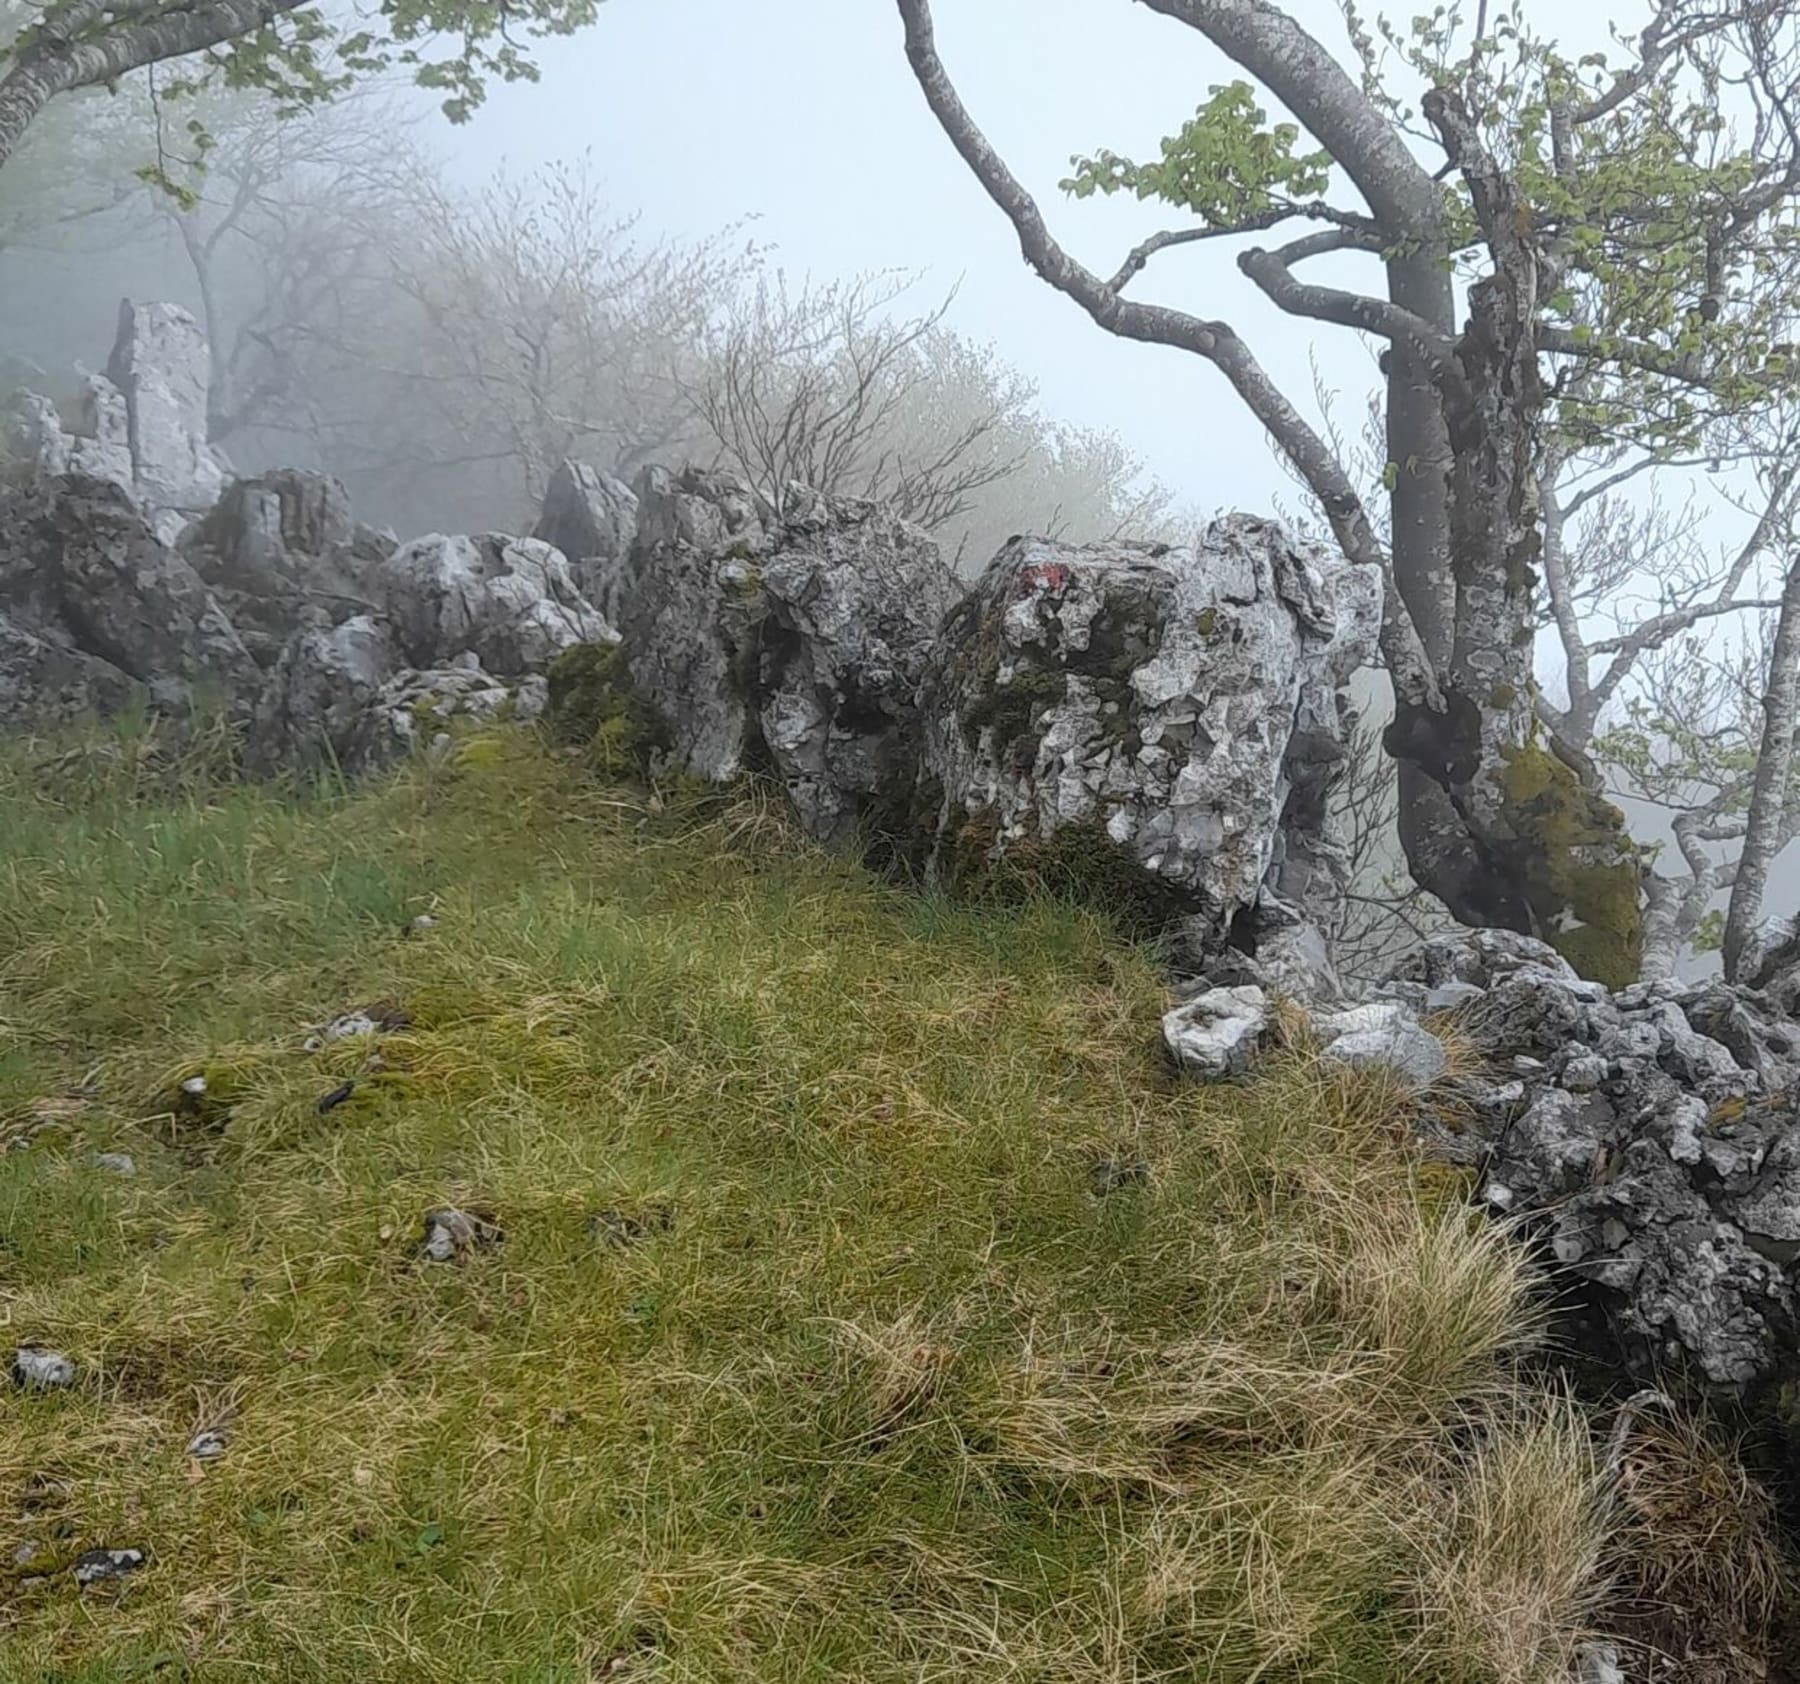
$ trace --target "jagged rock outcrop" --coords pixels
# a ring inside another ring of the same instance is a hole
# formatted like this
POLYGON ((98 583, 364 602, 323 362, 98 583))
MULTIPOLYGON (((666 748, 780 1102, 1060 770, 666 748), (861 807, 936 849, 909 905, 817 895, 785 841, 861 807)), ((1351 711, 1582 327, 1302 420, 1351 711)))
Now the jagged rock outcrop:
POLYGON ((228 485, 215 507, 183 537, 183 553, 214 592, 260 664, 271 665, 288 637, 321 610, 338 619, 373 609, 365 577, 399 547, 393 536, 373 531, 355 521, 344 486, 333 478, 292 470, 280 470, 228 485))
MULTIPOLYGON (((20 629, 42 642, 106 665, 137 685, 161 708, 181 712, 191 705, 197 688, 210 690, 230 701, 254 689, 254 662, 227 615, 189 564, 160 539, 129 493, 112 481, 65 474, 9 498, 0 509, 0 608, 20 629)), ((101 686, 95 700, 103 705, 130 689, 111 682, 101 686)), ((54 703, 42 709, 21 708, 21 715, 52 716, 61 709, 54 703)))
POLYGON ((439 666, 464 653, 474 653, 491 672, 514 675, 542 671, 560 652, 578 644, 616 641, 616 632, 577 589, 563 554, 539 540, 487 534, 473 537, 434 535, 414 540, 378 561, 366 575, 366 589, 391 625, 407 661, 420 668, 439 666))
POLYGON ((143 687, 108 662, 39 637, 0 614, 0 731, 57 728, 84 717, 119 713, 145 700, 143 687))
POLYGON ((71 474, 110 481, 127 491, 160 538, 172 543, 190 520, 212 507, 226 483, 228 466, 207 441, 210 352, 200 326, 188 311, 167 303, 135 304, 128 300, 121 305, 117 334, 105 374, 86 376, 78 416, 67 426, 50 401, 30 392, 15 395, 11 406, 15 443, 40 481, 71 474))
POLYGON ((201 327, 189 312, 169 303, 135 304, 127 299, 121 306, 118 332, 105 377, 124 398, 135 494, 145 510, 174 515, 198 515, 213 506, 224 486, 228 469, 208 442, 209 418, 210 351, 201 327))
POLYGON ((535 720, 543 711, 547 687, 541 674, 504 679, 485 670, 476 654, 468 651, 424 671, 408 665, 391 627, 375 616, 359 615, 335 625, 315 610, 315 620, 286 644, 260 697, 246 742, 249 769, 261 776, 328 765, 352 776, 403 760, 419 749, 432 747, 455 721, 535 720))
POLYGON ((638 526, 638 500, 634 491, 623 482, 590 465, 570 460, 561 463, 549 482, 539 520, 531 535, 557 548, 566 557, 578 590, 610 621, 618 623, 623 573, 638 526))
POLYGON ((1442 1118, 1424 1126, 1438 1151, 1476 1172, 1480 1196, 1497 1211, 1525 1219, 1560 1265, 1561 1299, 1573 1314, 1572 1344, 1602 1366, 1641 1380, 1734 1399, 1800 1378, 1800 1113, 1800 1028, 1779 1004, 1779 991, 1657 981, 1614 993, 1582 979, 1547 945, 1507 931, 1479 931, 1431 940, 1408 959, 1387 992, 1417 1011, 1452 1008, 1491 1066, 1488 1078, 1468 1081, 1442 1118))
POLYGON ((942 793, 938 825, 939 868, 946 877, 1083 849, 1128 867, 1143 894, 1198 917, 1214 947, 1268 890, 1301 913, 1342 890, 1342 852, 1327 820, 1326 797, 1345 764, 1343 683, 1372 650, 1380 595, 1374 570, 1339 563, 1272 523, 1236 515, 1213 525, 1194 548, 1113 544, 1083 548, 1024 538, 1010 542, 946 622, 928 678, 924 774, 942 793))
POLYGON ((639 480, 639 533, 619 590, 620 633, 634 686, 661 723, 668 763, 709 781, 725 781, 748 769, 762 769, 780 779, 810 835, 843 842, 868 823, 885 826, 914 801, 921 727, 921 686, 931 644, 955 594, 955 580, 930 537, 870 501, 827 499, 792 487, 779 514, 760 508, 747 487, 728 475, 692 470, 676 476, 653 468, 639 480))

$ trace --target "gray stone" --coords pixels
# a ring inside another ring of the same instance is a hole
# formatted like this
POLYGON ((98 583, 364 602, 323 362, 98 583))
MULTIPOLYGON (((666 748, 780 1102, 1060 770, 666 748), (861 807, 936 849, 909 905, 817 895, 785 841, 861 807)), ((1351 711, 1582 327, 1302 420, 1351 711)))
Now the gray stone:
POLYGON ((1340 1011, 1315 1014, 1311 1022, 1324 1061, 1356 1069, 1385 1068, 1415 1091, 1424 1091, 1441 1078, 1448 1062, 1442 1042, 1421 1025, 1412 1007, 1399 999, 1379 999, 1340 1011))
POLYGON ((1181 1067, 1202 1078, 1216 1079, 1242 1074, 1270 1029, 1272 1021, 1267 997, 1260 987, 1247 985, 1209 989, 1169 1011, 1162 1020, 1163 1041, 1181 1067))
POLYGON ((344 766, 363 718, 402 665, 402 654, 384 621, 362 614, 334 626, 321 611, 286 643, 254 707, 245 757, 251 770, 266 775, 286 768, 301 770, 324 761, 344 766))
POLYGON ((1564 967, 1523 945, 1525 939, 1482 932, 1439 940, 1403 968, 1414 979, 1456 975, 1485 989, 1465 1019, 1493 1069, 1511 1067, 1513 1079, 1474 1084, 1451 1125, 1423 1125, 1434 1148, 1479 1172, 1485 1202, 1529 1223, 1561 1270, 1562 1340, 1599 1365, 1640 1383, 1681 1384, 1721 1402, 1800 1377, 1800 1119, 1786 1098, 1796 1076, 1796 1027, 1757 989, 1658 982, 1611 994, 1573 982, 1564 967))
POLYGON ((93 1160, 95 1167, 124 1178, 134 1177, 136 1173, 135 1161, 130 1155, 122 1153, 98 1153, 93 1160))
POLYGON ((971 852, 995 861, 1073 826, 1089 827, 1172 899, 1208 921, 1217 947, 1235 917, 1256 905, 1266 885, 1305 919, 1330 910, 1342 885, 1342 844, 1331 828, 1329 795, 1346 764, 1344 683, 1372 650, 1380 587, 1373 569, 1349 567, 1266 521, 1237 515, 1211 525, 1196 546, 1071 546, 1024 538, 1011 541, 946 621, 927 682, 925 772, 944 793, 939 846, 966 870, 971 852))
POLYGON ((29 596, 38 612, 54 612, 56 628, 68 645, 105 661, 147 687, 154 701, 184 707, 197 685, 231 696, 251 693, 257 682, 255 665, 227 616, 186 560, 160 540, 126 493, 108 482, 67 476, 44 487, 48 497, 27 511, 25 544, 31 548, 36 579, 29 596))
POLYGON ((126 300, 121 309, 118 333, 106 373, 108 379, 125 397, 135 491, 146 510, 198 514, 210 508, 225 485, 225 465, 207 443, 210 354, 204 334, 191 314, 175 305, 160 303, 137 305, 126 300))
POLYGON ((187 1448, 188 1456, 196 1460, 215 1460, 224 1456, 229 1448, 229 1431, 221 1425, 204 1429, 191 1439, 187 1448))
POLYGON ((434 1262, 449 1262, 466 1253, 498 1244, 502 1237, 500 1230, 487 1218, 453 1207, 443 1207, 427 1212, 424 1218, 424 1236, 421 1249, 427 1259, 434 1262))
POLYGON ((143 702, 147 693, 144 686, 112 664, 98 657, 36 635, 0 612, 0 731, 55 730, 83 717, 110 717, 143 702))
POLYGON ((492 676, 471 656, 458 665, 422 671, 403 669, 378 688, 360 708, 344 742, 340 758, 344 768, 357 774, 388 765, 436 745, 454 720, 487 725, 505 718, 525 724, 541 717, 547 698, 546 680, 534 674, 510 683, 492 676))
POLYGON ((86 1551, 79 1556, 74 1565, 74 1576, 77 1584, 83 1588, 119 1581, 142 1568, 147 1560, 143 1552, 133 1548, 100 1548, 86 1551))
POLYGON ((615 626, 620 620, 625 569, 637 526, 638 498, 628 485, 588 464, 569 460, 561 463, 549 481, 540 517, 532 536, 555 547, 567 558, 578 590, 615 626))
POLYGON ((1618 1646, 1610 1643, 1588 1642, 1578 1648, 1575 1684, 1627 1684, 1627 1677, 1621 1664, 1618 1646))
POLYGON ((11 1372, 15 1384, 25 1390, 46 1391, 67 1389, 75 1383, 77 1369, 72 1359, 60 1352, 35 1346, 21 1346, 14 1350, 11 1372))
POLYGON ((780 779, 805 830, 824 841, 846 842, 871 821, 892 825, 911 806, 919 767, 921 685, 939 623, 955 596, 955 580, 929 537, 871 502, 826 498, 789 486, 779 515, 759 510, 747 487, 729 476, 692 470, 677 476, 653 468, 639 480, 639 530, 620 598, 620 621, 634 689, 665 728, 667 763, 708 781, 725 783, 755 764, 780 779))
POLYGON ((918 774, 920 690, 928 656, 956 589, 954 577, 929 537, 870 502, 792 497, 785 503, 778 544, 760 570, 765 603, 755 695, 760 738, 806 832, 822 841, 848 843, 870 813, 913 784, 918 774))
POLYGON ((577 589, 562 552, 538 540, 490 534, 473 537, 433 535, 408 543, 372 568, 367 584, 391 625, 408 664, 419 669, 441 669, 460 656, 474 655, 489 672, 510 677, 542 671, 560 652, 581 643, 617 643, 619 635, 577 589))

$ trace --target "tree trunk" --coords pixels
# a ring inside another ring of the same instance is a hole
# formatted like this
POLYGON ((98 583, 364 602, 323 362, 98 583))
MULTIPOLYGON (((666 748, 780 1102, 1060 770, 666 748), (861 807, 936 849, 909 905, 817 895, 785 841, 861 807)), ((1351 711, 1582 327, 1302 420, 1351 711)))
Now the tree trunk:
POLYGON ((1618 811, 1603 799, 1586 758, 1539 738, 1533 665, 1542 520, 1538 497, 1546 400, 1537 358, 1539 260, 1513 185, 1485 154, 1454 94, 1434 89, 1424 108, 1464 171, 1494 260, 1494 272, 1470 289, 1470 321, 1458 344, 1462 388, 1443 386, 1449 434, 1449 554, 1454 606, 1448 662, 1439 666, 1444 712, 1401 707, 1388 737, 1390 750, 1436 780, 1446 800, 1416 810, 1403 837, 1415 877, 1466 924, 1504 927, 1545 938, 1587 975, 1619 987, 1636 978, 1641 955, 1640 866, 1618 811))
POLYGON ((1757 934, 1770 867, 1786 836, 1789 786, 1800 700, 1800 556, 1792 560, 1784 591, 1763 699, 1764 725, 1743 845, 1729 902, 1723 949, 1724 973, 1728 981, 1738 981, 1756 963, 1757 934))

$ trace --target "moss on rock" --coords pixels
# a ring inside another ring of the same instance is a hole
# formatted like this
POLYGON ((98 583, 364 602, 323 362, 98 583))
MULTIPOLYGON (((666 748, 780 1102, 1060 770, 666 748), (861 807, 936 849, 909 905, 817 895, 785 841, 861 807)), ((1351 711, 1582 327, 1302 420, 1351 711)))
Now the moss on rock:
POLYGON ((622 646, 593 643, 574 646, 557 657, 546 671, 548 697, 543 726, 554 741, 589 751, 607 771, 649 772, 656 758, 671 747, 667 727, 634 686, 622 646))
POLYGON ((1027 668, 1016 671, 1010 680, 1001 684, 996 675, 982 674, 983 682, 973 703, 964 710, 961 720, 965 741, 973 748, 984 729, 991 729, 995 757, 1004 757, 1009 749, 1027 734, 1043 712, 1063 699, 1067 691, 1067 675, 1061 671, 1027 668))
POLYGON ((1583 975, 1617 989, 1637 980, 1643 954, 1639 867, 1619 809, 1583 784, 1572 768, 1536 742, 1505 750, 1502 787, 1511 820, 1523 848, 1527 894, 1546 939, 1583 975))

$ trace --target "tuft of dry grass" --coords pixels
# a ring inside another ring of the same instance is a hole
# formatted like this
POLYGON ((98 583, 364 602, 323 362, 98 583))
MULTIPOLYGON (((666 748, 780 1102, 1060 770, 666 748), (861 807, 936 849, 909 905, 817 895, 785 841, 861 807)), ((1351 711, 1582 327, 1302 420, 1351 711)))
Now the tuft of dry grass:
POLYGON ((1773 1501, 1705 1421, 1652 1393, 1628 1402, 1615 1428, 1612 1489, 1614 1521, 1609 1560, 1617 1586, 1614 1615, 1621 1636, 1701 1684, 1743 1684, 1764 1675, 1759 1659, 1773 1648, 1775 1631, 1800 1596, 1779 1537, 1773 1501))
POLYGON ((969 907, 899 891, 801 844, 767 799, 644 795, 584 778, 525 734, 498 731, 454 757, 357 790, 245 790, 137 748, 42 768, 0 759, 0 1118, 38 1118, 0 1161, 0 1319, 78 1362, 68 1393, 0 1392, 0 1679, 497 1680, 569 1684, 600 1678, 1138 1683, 1153 1679, 1556 1684, 1594 1587, 1599 1478, 1575 1413, 1522 1393, 1512 1359, 1538 1332, 1522 1259, 1413 1150, 1394 1097, 1376 1080, 1323 1070, 1300 1040, 1238 1088, 1173 1084, 1156 1054, 1164 992, 1149 958, 1067 904, 969 907), (420 1254, 421 1216, 446 1206, 482 1215, 500 1237, 439 1264, 420 1254), (113 1588, 76 1589, 72 1561, 92 1547, 142 1548, 147 1564, 113 1588), (382 1032, 306 1050, 309 1028, 374 1001, 391 1003, 382 1032), (223 1455, 188 1454, 203 1427, 224 1432, 223 1455), (131 1178, 98 1167, 98 1152, 130 1153, 131 1178))

